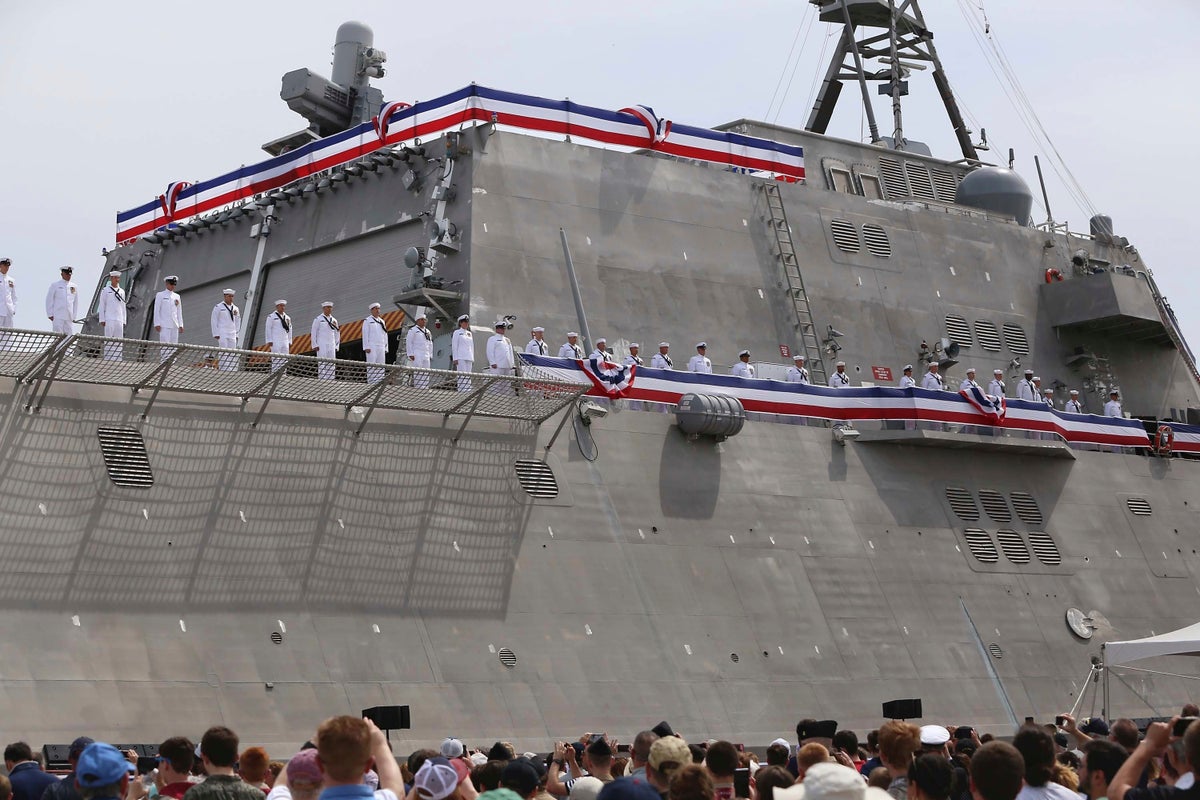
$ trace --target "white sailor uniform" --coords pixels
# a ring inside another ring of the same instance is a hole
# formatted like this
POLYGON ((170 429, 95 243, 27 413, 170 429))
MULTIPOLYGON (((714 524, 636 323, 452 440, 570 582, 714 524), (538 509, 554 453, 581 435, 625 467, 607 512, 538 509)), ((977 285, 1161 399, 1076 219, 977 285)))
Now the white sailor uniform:
MULTIPOLYGON (((456 328, 452 336, 452 344, 451 357, 456 370, 463 373, 473 372, 474 348, 472 334, 469 328, 461 328, 456 328)), ((458 391, 467 392, 471 390, 472 384, 471 378, 463 376, 458 379, 458 391)))
POLYGON ((753 365, 739 360, 737 363, 732 366, 730 373, 731 375, 744 378, 755 378, 755 369, 753 365))
POLYGON ((382 367, 373 365, 381 365, 385 363, 389 345, 386 324, 382 317, 377 317, 370 315, 362 322, 362 344, 366 360, 368 364, 366 375, 368 384, 376 383, 383 379, 385 371, 382 367))
POLYGON ((712 374, 712 368, 710 359, 703 355, 697 354, 689 358, 688 366, 688 370, 693 373, 708 374, 712 374))
MULTIPOLYGON (((430 369, 433 349, 432 342, 432 335, 428 328, 417 325, 413 325, 408 332, 406 338, 406 350, 409 366, 419 369, 430 369)), ((413 385, 418 388, 429 388, 429 376, 425 374, 416 374, 413 378, 413 385)))
POLYGON ((1004 397, 1006 392, 1006 387, 1003 381, 994 378, 989 384, 987 394, 997 397, 1004 397))
POLYGON ((651 360, 651 368, 665 370, 673 370, 673 361, 668 354, 664 354, 660 352, 654 354, 651 360))
MULTIPOLYGON (((215 305, 210 316, 211 333, 220 348, 234 349, 238 348, 238 334, 240 323, 240 309, 233 303, 220 302, 215 305)), ((237 369, 238 356, 232 354, 222 353, 218 359, 219 370, 230 371, 237 369)))
POLYGON ((810 383, 809 371, 804 367, 798 367, 794 365, 787 369, 786 374, 786 380, 793 383, 806 384, 810 383))
POLYGON ((317 376, 319 380, 334 380, 336 376, 336 365, 330 362, 337 357, 337 353, 340 346, 340 323, 333 315, 321 313, 314 318, 310 331, 311 344, 316 351, 319 361, 317 367, 317 376))
MULTIPOLYGON (((180 295, 169 289, 165 289, 156 294, 155 300, 153 325, 156 329, 160 343, 169 344, 177 343, 184 326, 180 295)), ((169 358, 174 348, 164 347, 160 349, 160 361, 169 358)))
MULTIPOLYGON (((119 286, 114 287, 108 284, 101 292, 98 307, 98 317, 103 329, 103 336, 110 338, 123 338, 127 315, 126 298, 124 290, 119 286)), ((118 342, 106 342, 104 347, 103 356, 104 360, 122 360, 122 344, 118 342)))
POLYGON ((581 347, 577 344, 572 344, 566 341, 560 348, 558 355, 559 358, 582 359, 584 355, 581 347))
POLYGON ((829 386, 836 389, 842 389, 849 388, 850 384, 850 377, 844 372, 834 372, 829 379, 829 386))
POLYGON ((50 285, 46 298, 45 307, 47 316, 52 320, 52 328, 55 333, 71 334, 75 331, 73 327, 77 312, 78 300, 77 286, 71 281, 60 279, 50 285))
MULTIPOLYGON (((292 341, 291 318, 284 312, 273 311, 267 317, 265 329, 265 337, 272 353, 279 354, 290 354, 292 341)), ((271 369, 273 373, 286 365, 286 359, 273 357, 271 369)))
POLYGON ((17 292, 15 288, 15 281, 12 277, 10 272, 0 276, 0 328, 10 328, 14 326, 14 319, 17 308, 17 292))

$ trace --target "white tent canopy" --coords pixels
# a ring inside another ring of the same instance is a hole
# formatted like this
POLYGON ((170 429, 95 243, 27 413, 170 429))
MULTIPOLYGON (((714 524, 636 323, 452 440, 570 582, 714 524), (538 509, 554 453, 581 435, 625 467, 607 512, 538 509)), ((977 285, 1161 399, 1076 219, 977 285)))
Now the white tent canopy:
POLYGON ((1171 655, 1185 655, 1200 656, 1200 623, 1196 623, 1180 629, 1159 635, 1136 640, 1109 642, 1104 646, 1104 662, 1106 666, 1115 666, 1152 657, 1171 655))

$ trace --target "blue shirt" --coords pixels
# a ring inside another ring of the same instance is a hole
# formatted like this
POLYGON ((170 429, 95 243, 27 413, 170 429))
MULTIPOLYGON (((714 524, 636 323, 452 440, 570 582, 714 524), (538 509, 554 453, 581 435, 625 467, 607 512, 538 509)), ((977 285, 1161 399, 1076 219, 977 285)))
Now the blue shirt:
POLYGON ((356 784, 354 785, 348 785, 332 786, 324 789, 319 796, 319 800, 371 800, 374 795, 373 790, 368 786, 364 784, 356 784))

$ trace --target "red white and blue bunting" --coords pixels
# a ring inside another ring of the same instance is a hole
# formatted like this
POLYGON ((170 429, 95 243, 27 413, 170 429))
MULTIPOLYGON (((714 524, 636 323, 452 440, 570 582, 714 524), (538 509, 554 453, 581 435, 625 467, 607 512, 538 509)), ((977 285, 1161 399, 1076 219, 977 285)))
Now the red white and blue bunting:
POLYGON ((971 387, 960 391, 961 395, 993 424, 998 424, 1005 418, 1007 411, 1006 398, 1002 396, 998 397, 984 393, 979 387, 971 387))
POLYGON ((253 197, 314 174, 361 158, 385 146, 402 145, 464 127, 473 122, 493 122, 509 128, 568 136, 573 140, 642 149, 722 165, 740 172, 758 173, 787 181, 799 181, 805 174, 803 147, 731 132, 678 124, 658 117, 649 106, 639 105, 615 111, 579 104, 568 100, 554 100, 472 85, 438 98, 409 105, 401 102, 386 103, 374 120, 305 145, 293 151, 190 185, 182 185, 169 208, 159 198, 117 215, 117 243, 126 243, 171 223, 253 197))
MULTIPOLYGON (((870 420, 913 420, 999 427, 1004 429, 1058 434, 1067 442, 1130 447, 1150 447, 1150 438, 1139 420, 1056 411, 1043 403, 1009 399, 997 404, 1004 414, 985 413, 961 393, 879 387, 836 389, 770 380, 639 367, 631 371, 626 387, 615 392, 598 385, 582 361, 521 354, 522 362, 538 368, 538 374, 565 381, 594 385, 586 394, 676 404, 683 393, 718 394, 738 397, 746 411, 847 421, 870 420)), ((1174 425, 1176 451, 1200 452, 1200 427, 1174 425)))

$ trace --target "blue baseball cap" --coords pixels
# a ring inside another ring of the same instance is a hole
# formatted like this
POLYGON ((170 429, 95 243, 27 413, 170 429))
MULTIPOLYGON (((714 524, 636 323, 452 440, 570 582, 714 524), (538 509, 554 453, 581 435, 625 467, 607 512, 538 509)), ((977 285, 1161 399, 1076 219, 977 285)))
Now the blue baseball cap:
POLYGON ((76 781, 83 788, 97 788, 109 786, 119 783, 128 773, 130 764, 124 755, 112 745, 101 742, 96 742, 87 746, 80 755, 75 770, 76 781))

